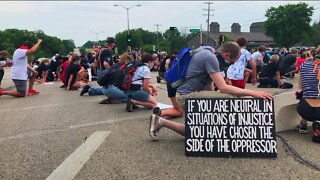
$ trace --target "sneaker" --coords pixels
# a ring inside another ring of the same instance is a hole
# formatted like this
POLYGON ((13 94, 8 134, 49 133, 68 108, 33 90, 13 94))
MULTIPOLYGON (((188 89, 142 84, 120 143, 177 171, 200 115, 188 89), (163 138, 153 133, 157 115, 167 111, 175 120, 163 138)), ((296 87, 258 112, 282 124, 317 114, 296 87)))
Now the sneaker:
POLYGON ((297 125, 296 130, 300 132, 299 133, 303 134, 307 134, 308 132, 307 125, 305 124, 299 123, 301 124, 297 125))
POLYGON ((312 126, 313 128, 313 134, 312 141, 315 142, 320 143, 320 121, 314 121, 312 126))
POLYGON ((80 96, 82 96, 87 93, 88 93, 91 86, 89 85, 85 85, 82 89, 80 93, 80 96))
POLYGON ((134 104, 132 104, 132 109, 138 109, 140 107, 134 104))
POLYGON ((113 99, 109 97, 104 99, 103 99, 99 101, 99 104, 114 104, 115 103, 113 99))
POLYGON ((131 99, 128 99, 126 107, 126 111, 129 112, 133 112, 133 102, 132 104, 131 99))
POLYGON ((161 83, 161 79, 158 75, 157 78, 157 83, 161 83))
POLYGON ((2 88, 0 88, 0 96, 2 96, 2 92, 5 90, 2 88))
POLYGON ((152 140, 156 141, 158 140, 156 136, 157 136, 157 132, 163 127, 160 124, 160 117, 154 114, 152 114, 150 118, 149 133, 150 137, 151 135, 152 140))
POLYGON ((153 110, 153 114, 159 116, 161 116, 161 109, 159 107, 155 107, 153 110))
POLYGON ((65 88, 65 86, 63 85, 61 85, 60 88, 65 88))
POLYGON ((38 95, 39 93, 39 91, 34 90, 33 88, 32 90, 28 90, 27 94, 28 96, 33 95, 38 95))

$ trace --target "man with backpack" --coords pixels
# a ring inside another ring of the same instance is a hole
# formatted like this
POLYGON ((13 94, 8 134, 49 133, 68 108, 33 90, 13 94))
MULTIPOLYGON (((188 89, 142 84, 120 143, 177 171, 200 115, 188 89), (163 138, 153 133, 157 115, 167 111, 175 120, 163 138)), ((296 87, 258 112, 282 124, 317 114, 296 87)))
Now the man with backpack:
POLYGON ((114 49, 116 45, 114 38, 110 37, 108 37, 106 41, 106 48, 102 48, 99 53, 98 52, 97 58, 95 62, 97 68, 97 72, 99 76, 102 71, 107 69, 114 64, 113 58, 112 55, 114 49))
MULTIPOLYGON (((180 86, 177 90, 180 95, 177 98, 179 104, 184 110, 184 103, 187 98, 212 98, 217 97, 224 98, 222 97, 242 96, 251 96, 259 98, 267 99, 271 99, 273 98, 271 94, 261 91, 257 91, 245 89, 241 89, 227 84, 220 73, 218 58, 214 55, 213 48, 203 46, 194 51, 196 52, 192 55, 189 65, 187 66, 186 79, 185 83, 180 86), (210 90, 211 83, 214 82, 218 88, 219 88, 220 92, 210 90)), ((163 127, 168 128, 184 136, 185 132, 185 124, 171 121, 165 119, 160 117, 156 114, 152 114, 150 120, 149 133, 152 139, 156 140, 156 136, 158 131, 163 127)), ((240 48, 238 44, 234 42, 225 42, 220 48, 220 52, 224 59, 230 63, 234 63, 240 56, 240 48)), ((171 68, 174 68, 175 64, 173 64, 171 68)), ((180 54, 176 57, 180 58, 180 54)))

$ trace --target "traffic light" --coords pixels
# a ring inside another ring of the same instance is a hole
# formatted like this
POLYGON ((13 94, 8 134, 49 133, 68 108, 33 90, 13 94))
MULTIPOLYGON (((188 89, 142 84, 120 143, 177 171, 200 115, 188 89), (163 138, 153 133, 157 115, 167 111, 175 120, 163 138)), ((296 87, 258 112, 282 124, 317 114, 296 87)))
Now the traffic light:
POLYGON ((170 27, 170 31, 172 31, 177 30, 177 27, 170 27))
POLYGON ((132 38, 131 40, 131 35, 129 33, 127 36, 127 41, 130 42, 131 42, 132 38))
POLYGON ((220 45, 222 42, 223 44, 225 40, 224 37, 225 39, 224 35, 219 35, 219 41, 220 45))
POLYGON ((127 37, 127 45, 130 46, 132 45, 132 39, 130 34, 128 34, 127 37))

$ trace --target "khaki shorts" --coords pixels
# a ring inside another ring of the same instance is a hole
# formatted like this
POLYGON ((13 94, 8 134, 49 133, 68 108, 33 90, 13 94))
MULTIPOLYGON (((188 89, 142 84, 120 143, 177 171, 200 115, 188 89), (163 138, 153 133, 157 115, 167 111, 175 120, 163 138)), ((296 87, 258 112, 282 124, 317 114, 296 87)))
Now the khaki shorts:
POLYGON ((198 99, 205 98, 236 98, 236 96, 224 93, 221 93, 217 91, 201 91, 199 92, 193 92, 186 95, 177 95, 177 101, 180 107, 184 110, 185 110, 185 101, 186 99, 195 98, 200 98, 198 99))

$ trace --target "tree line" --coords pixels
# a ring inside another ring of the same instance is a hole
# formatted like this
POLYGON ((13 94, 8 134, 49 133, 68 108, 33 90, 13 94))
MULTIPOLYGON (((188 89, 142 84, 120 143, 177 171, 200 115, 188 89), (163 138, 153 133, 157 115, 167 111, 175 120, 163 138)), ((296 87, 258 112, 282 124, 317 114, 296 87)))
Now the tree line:
MULTIPOLYGON (((192 33, 187 35, 183 34, 177 30, 173 30, 167 29, 163 34, 158 32, 153 32, 139 28, 137 29, 131 29, 129 33, 130 33, 130 41, 128 41, 128 31, 126 30, 122 32, 117 33, 115 36, 116 43, 120 54, 127 50, 128 45, 133 48, 137 47, 143 49, 143 51, 151 53, 155 51, 165 51, 169 52, 175 50, 179 50, 187 46, 187 41, 193 36, 198 33, 192 33)), ((87 41, 82 47, 82 52, 84 49, 91 48, 97 43, 99 45, 103 47, 106 41, 102 40, 97 42, 93 41, 87 41)))
POLYGON ((12 55, 14 51, 26 41, 30 41, 31 42, 36 43, 38 39, 42 39, 43 41, 41 46, 36 53, 35 52, 32 56, 37 58, 44 57, 50 57, 57 53, 64 54, 68 54, 73 51, 76 46, 75 47, 74 41, 70 39, 64 40, 59 39, 59 38, 47 35, 42 31, 41 30, 33 31, 14 29, 7 29, 3 31, 0 31, 0 50, 4 50, 8 51, 10 55, 12 55))

